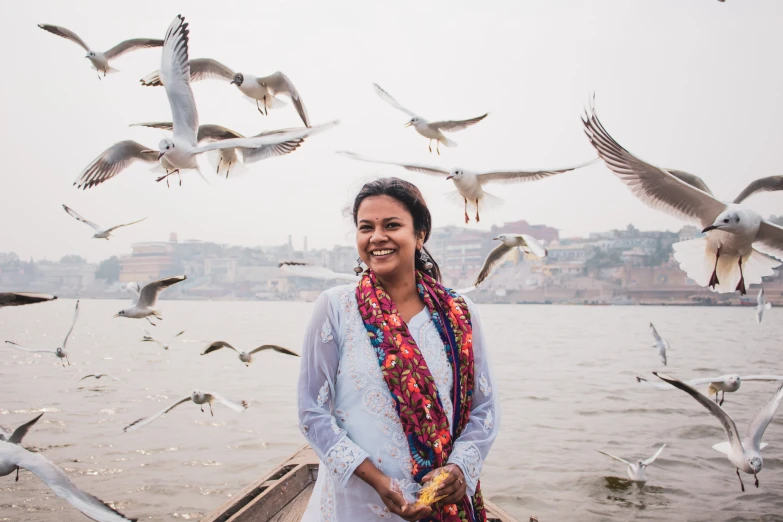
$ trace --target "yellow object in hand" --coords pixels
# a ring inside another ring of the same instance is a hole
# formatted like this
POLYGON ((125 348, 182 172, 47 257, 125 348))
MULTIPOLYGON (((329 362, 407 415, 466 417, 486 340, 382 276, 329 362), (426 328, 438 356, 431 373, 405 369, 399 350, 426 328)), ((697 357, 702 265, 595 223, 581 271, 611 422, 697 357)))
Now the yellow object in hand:
POLYGON ((438 487, 443 483, 448 476, 448 471, 442 468, 440 468, 433 478, 424 485, 420 491, 418 499, 413 507, 429 506, 445 497, 447 495, 436 496, 438 487))

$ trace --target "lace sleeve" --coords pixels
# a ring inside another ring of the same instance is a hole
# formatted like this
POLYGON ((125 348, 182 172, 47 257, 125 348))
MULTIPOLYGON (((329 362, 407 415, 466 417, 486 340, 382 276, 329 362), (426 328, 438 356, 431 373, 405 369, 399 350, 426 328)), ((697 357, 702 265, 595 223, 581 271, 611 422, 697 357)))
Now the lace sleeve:
POLYGON ((500 416, 497 398, 497 391, 490 367, 480 319, 475 306, 470 300, 466 299, 470 312, 473 331, 474 365, 474 391, 470 418, 462 433, 455 441, 453 450, 447 462, 459 465, 467 481, 468 495, 473 495, 485 460, 498 433, 500 416))
POLYGON ((339 324, 327 293, 323 293, 315 303, 313 313, 304 338, 298 386, 298 411, 300 430, 319 458, 335 476, 338 482, 345 485, 355 469, 369 455, 352 441, 344 430, 338 427, 333 414, 333 400, 335 389, 335 382, 340 359, 338 333, 339 324))

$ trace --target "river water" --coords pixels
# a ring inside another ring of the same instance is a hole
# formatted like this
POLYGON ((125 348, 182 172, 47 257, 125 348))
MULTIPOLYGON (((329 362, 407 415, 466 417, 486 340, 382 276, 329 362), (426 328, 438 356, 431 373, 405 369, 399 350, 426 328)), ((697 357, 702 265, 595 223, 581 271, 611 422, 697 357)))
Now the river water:
MULTIPOLYGON (((514 305, 481 305, 480 311, 500 394, 503 417, 499 438, 483 470, 482 481, 486 496, 522 520, 535 513, 541 522, 573 520, 783 521, 783 412, 768 427, 759 490, 745 474, 747 492, 742 494, 732 464, 710 447, 724 438, 720 424, 684 392, 647 390, 637 386, 634 377, 663 369, 647 328, 651 320, 670 344, 668 373, 683 378, 725 374, 782 373, 783 310, 771 309, 759 327, 752 308, 601 307, 514 305), (668 446, 648 471, 648 483, 642 489, 626 481, 623 465, 596 452, 597 448, 630 459, 647 458, 664 442, 668 446)), ((271 342, 298 349, 312 304, 299 302, 242 302, 162 301, 165 320, 154 330, 144 321, 112 317, 127 301, 85 300, 67 351, 72 365, 64 368, 54 356, 25 354, 7 345, 0 346, 0 424, 12 428, 43 411, 47 412, 23 441, 63 468, 79 487, 115 505, 128 516, 154 521, 198 520, 305 443, 296 426, 295 389, 299 359, 262 352, 248 369, 230 351, 198 356, 208 342, 221 339, 244 349, 271 342), (123 434, 122 427, 169 405, 195 387, 250 401, 249 409, 239 414, 216 404, 214 418, 189 402, 141 430, 123 434), (145 326, 162 338, 187 330, 168 351, 141 340, 145 326), (123 380, 118 382, 76 380, 93 372, 107 372, 123 380)), ((0 478, 0 521, 86 521, 31 474, 23 471, 17 484, 11 476, 0 478)), ((52 303, 0 310, 0 337, 33 346, 58 346, 71 323, 74 301, 62 299, 52 303)), ((775 393, 774 384, 746 383, 724 403, 742 432, 755 411, 775 393)))

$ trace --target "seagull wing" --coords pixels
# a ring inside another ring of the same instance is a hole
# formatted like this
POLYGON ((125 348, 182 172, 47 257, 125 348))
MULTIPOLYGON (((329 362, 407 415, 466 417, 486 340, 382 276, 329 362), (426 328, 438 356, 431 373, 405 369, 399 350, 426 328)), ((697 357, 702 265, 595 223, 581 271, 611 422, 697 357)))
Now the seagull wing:
POLYGON ((521 246, 524 251, 532 254, 540 258, 548 257, 548 252, 536 239, 529 235, 525 234, 520 234, 516 236, 521 238, 523 242, 521 246))
POLYGON ((163 47, 164 41, 159 39, 139 38, 137 39, 130 39, 119 43, 104 53, 107 60, 111 60, 131 51, 140 49, 158 47, 163 47))
POLYGON ((758 249, 762 251, 767 252, 779 258, 783 258, 783 228, 762 219, 754 244, 755 247, 757 242, 762 246, 758 249))
POLYGON ((625 464, 626 465, 630 467, 633 467, 631 463, 622 458, 599 450, 595 450, 599 453, 614 459, 625 464))
POLYGON ((532 171, 496 171, 476 174, 479 182, 483 184, 489 182, 512 183, 516 183, 534 181, 570 171, 590 165, 597 160, 593 160, 576 166, 560 169, 532 171))
POLYGON ((124 428, 123 431, 127 432, 136 430, 148 425, 161 416, 167 413, 179 405, 183 403, 191 400, 191 396, 187 396, 187 397, 180 399, 165 409, 160 411, 153 415, 148 417, 138 419, 124 428))
POLYGON ((164 42, 161 61, 160 77, 164 85, 171 108, 175 135, 193 146, 197 145, 198 116, 194 97, 190 84, 190 76, 191 72, 188 57, 189 29, 187 24, 182 16, 178 15, 168 28, 164 42))
POLYGON ((283 354, 299 357, 301 356, 298 353, 286 348, 280 346, 274 345, 262 345, 250 351, 249 354, 254 354, 261 351, 270 349, 283 354))
POLYGON ((654 455, 647 459, 643 461, 642 461, 645 466, 648 466, 652 464, 657 458, 666 446, 666 444, 663 444, 656 452, 654 455))
MULTIPOLYGON (((244 164, 249 164, 269 158, 288 154, 296 150, 304 141, 304 139, 295 139, 271 145, 267 145, 255 148, 244 148, 240 149, 242 156, 242 160, 244 164)), ((258 134, 253 137, 258 137, 281 132, 286 132, 293 129, 280 129, 282 130, 266 131, 258 134)))
POLYGON ((144 122, 142 123, 138 123, 130 124, 130 126, 137 126, 153 128, 161 129, 170 131, 173 130, 173 122, 144 122))
POLYGON ((20 350, 32 353, 54 353, 57 351, 54 349, 35 349, 27 348, 14 342, 6 340, 5 342, 11 345, 20 350))
POLYGON ((134 304, 138 302, 140 296, 141 288, 137 282, 130 282, 126 285, 126 289, 131 295, 132 301, 133 299, 134 304))
POLYGON ((97 232, 101 232, 103 230, 99 225, 84 218, 76 212, 67 206, 63 204, 63 207, 67 213, 76 219, 88 225, 92 228, 97 232))
POLYGON ((708 226, 726 208, 725 204, 717 200, 712 196, 686 183, 665 170, 644 162, 633 155, 617 143, 604 128, 598 118, 593 107, 583 118, 585 132, 591 143, 611 171, 623 181, 637 198, 652 208, 663 211, 681 219, 692 222, 697 221, 703 226, 708 226))
POLYGON ((484 115, 465 120, 452 120, 431 122, 430 125, 437 128, 442 131, 451 132, 460 131, 481 121, 488 116, 488 112, 484 115))
POLYGON ((146 308, 155 306, 158 296, 163 290, 172 285, 187 279, 185 275, 180 276, 174 276, 149 283, 142 288, 139 297, 137 305, 141 308, 146 308))
POLYGON ((73 319, 72 324, 63 342, 62 349, 65 350, 68 340, 73 330, 79 315, 79 305, 80 301, 78 299, 75 306, 75 310, 73 319))
POLYGON ((58 26, 54 25, 42 24, 38 24, 38 27, 53 34, 60 36, 73 42, 77 44, 87 51, 92 51, 83 40, 73 32, 63 27, 58 26))
POLYGON ((84 169, 74 184, 81 189, 88 189, 114 177, 136 161, 140 160, 149 163, 157 163, 158 153, 132 140, 126 140, 114 144, 103 152, 84 169))
POLYGON ((11 443, 19 444, 26 435, 30 428, 39 420, 43 413, 38 415, 38 416, 16 428, 11 436, 6 440, 11 443))
POLYGON ((277 133, 267 134, 245 138, 236 138, 200 145, 193 150, 197 153, 228 148, 256 148, 268 145, 274 145, 289 141, 303 138, 329 129, 337 125, 337 121, 306 128, 293 129, 277 133))
POLYGON ((412 117, 418 116, 415 113, 409 110, 402 106, 390 95, 377 84, 373 83, 375 90, 379 97, 391 105, 395 108, 407 114, 412 117))
POLYGON ((417 164, 375 160, 369 159, 349 151, 338 151, 337 153, 356 160, 361 161, 379 164, 385 164, 398 166, 410 171, 439 176, 440 177, 447 176, 450 171, 439 167, 417 164))
POLYGON ((169 344, 174 341, 174 340, 186 332, 183 330, 174 335, 171 339, 169 343, 169 344))
POLYGON ((512 250, 517 247, 510 247, 502 242, 490 252, 485 260, 483 265, 474 283, 474 287, 480 284, 487 278, 494 267, 501 262, 504 257, 512 250))
POLYGON ((106 232, 110 232, 122 227, 128 226, 134 224, 141 222, 147 219, 146 217, 139 220, 132 222, 117 225, 106 230, 106 232))
POLYGON ((96 497, 82 491, 75 486, 64 472, 41 454, 31 452, 18 445, 7 443, 0 443, 0 458, 6 459, 20 467, 28 470, 34 474, 41 480, 58 496, 88 517, 96 521, 104 522, 136 521, 114 509, 96 497))
POLYGON ((699 177, 684 171, 672 169, 664 169, 673 176, 690 185, 710 195, 714 195, 708 187, 704 181, 699 177))
POLYGON ((200 355, 205 355, 213 352, 223 348, 228 348, 235 351, 235 352, 239 352, 234 347, 227 342, 221 341, 217 341, 210 344, 200 355))
POLYGON ((92 377, 93 378, 97 378, 97 375, 95 374, 88 374, 90 375, 85 375, 85 376, 79 379, 79 381, 81 381, 92 377))
POLYGON ((258 83, 265 84, 276 94, 285 94, 290 97, 297 111, 305 126, 310 126, 307 111, 299 94, 295 87, 288 77, 283 73, 278 71, 269 76, 257 79, 258 83))
POLYGON ((652 323, 650 323, 650 331, 654 338, 657 344, 658 343, 662 343, 662 339, 658 333, 656 329, 652 323))
POLYGON ((742 453, 743 449, 738 430, 735 423, 729 414, 716 403, 694 388, 676 378, 653 372, 657 377, 689 394, 708 410, 710 414, 719 420, 725 431, 730 445, 735 452, 742 453))
POLYGON ((744 444, 756 451, 760 451, 761 440, 767 427, 772 420, 783 398, 783 384, 778 389, 776 393, 768 403, 757 412, 749 424, 747 430, 744 444))
POLYGON ((46 294, 19 292, 0 292, 0 308, 7 306, 17 306, 49 301, 57 299, 57 296, 46 294))
POLYGON ((247 401, 243 400, 238 401, 230 399, 225 398, 215 393, 207 392, 207 395, 211 396, 213 400, 215 400, 221 403, 231 409, 237 412, 241 412, 247 409, 248 405, 247 401))
POLYGON ((783 376, 775 375, 750 375, 746 376, 741 376, 740 379, 741 382, 745 381, 766 382, 779 382, 783 381, 783 376))
POLYGON ((755 180, 752 182, 735 198, 734 203, 739 204, 740 203, 750 196, 758 192, 769 191, 776 191, 783 190, 783 176, 772 176, 755 180))
POLYGON ((308 263, 288 262, 285 261, 278 264, 282 271, 289 275, 308 278, 326 280, 333 280, 356 281, 356 274, 338 273, 324 266, 312 265, 308 263))
POLYGON ((242 134, 222 126, 213 124, 204 124, 199 127, 197 137, 199 143, 205 141, 211 142, 212 141, 219 141, 236 138, 245 138, 242 134))
MULTIPOLYGON (((235 74, 232 70, 214 59, 199 58, 190 60, 190 82, 206 79, 221 79, 232 80, 235 74)), ((160 70, 150 73, 139 81, 144 86, 160 86, 164 85, 161 79, 160 70)))

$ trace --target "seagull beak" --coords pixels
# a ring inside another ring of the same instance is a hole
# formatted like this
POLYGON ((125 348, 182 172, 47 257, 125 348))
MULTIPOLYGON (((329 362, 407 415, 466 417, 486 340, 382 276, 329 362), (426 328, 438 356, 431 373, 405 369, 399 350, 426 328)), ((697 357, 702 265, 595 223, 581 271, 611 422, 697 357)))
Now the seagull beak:
POLYGON ((114 318, 119 317, 119 315, 121 314, 117 313, 112 317, 114 318))
POLYGON ((408 127, 412 125, 413 125, 413 123, 409 121, 410 122, 405 123, 404 126, 404 127, 408 127))
POLYGON ((702 233, 705 233, 712 230, 718 229, 720 227, 717 225, 710 225, 702 230, 702 233))
POLYGON ((233 80, 229 83, 232 84, 237 84, 237 81, 235 79, 231 79, 233 80))
POLYGON ((164 154, 163 152, 159 152, 158 159, 159 160, 161 159, 164 154))
POLYGON ((498 240, 501 238, 498 237, 494 237, 493 240, 498 240))
POLYGON ((446 180, 449 180, 453 178, 455 176, 451 175, 448 175, 446 178, 446 180))

